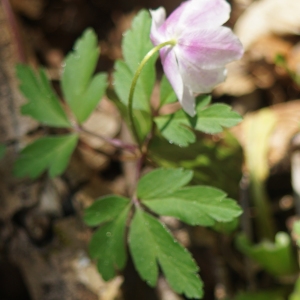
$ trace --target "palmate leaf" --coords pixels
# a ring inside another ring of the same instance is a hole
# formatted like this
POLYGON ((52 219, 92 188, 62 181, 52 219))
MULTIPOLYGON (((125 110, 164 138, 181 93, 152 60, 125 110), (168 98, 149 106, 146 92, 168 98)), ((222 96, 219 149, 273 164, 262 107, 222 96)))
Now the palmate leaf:
POLYGON ((23 115, 28 115, 37 120, 43 124, 50 126, 59 127, 72 127, 55 93, 52 88, 44 70, 40 69, 37 74, 29 66, 23 65, 17 65, 16 69, 16 73, 18 78, 20 82, 20 90, 25 97, 28 101, 28 103, 22 106, 21 111, 23 115))
MULTIPOLYGON (((120 211, 120 207, 114 206, 111 207, 109 213, 106 206, 106 211, 98 211, 99 215, 108 216, 112 217, 112 211, 117 212, 117 214, 112 218, 110 222, 106 223, 97 230, 93 235, 89 246, 89 250, 91 257, 98 260, 97 266, 104 280, 109 280, 115 277, 117 270, 122 270, 126 263, 125 235, 126 221, 128 217, 128 214, 130 207, 128 198, 127 205, 120 211)), ((109 199, 113 202, 116 201, 117 196, 115 199, 109 199)), ((100 207, 96 208, 99 209, 100 207)))
POLYGON ((19 177, 28 176, 31 178, 36 178, 42 173, 48 169, 49 177, 54 177, 60 175, 64 171, 77 144, 78 138, 78 134, 71 134, 62 136, 48 137, 41 138, 35 141, 23 149, 15 163, 14 170, 14 174, 19 177))
POLYGON ((81 38, 77 40, 74 47, 74 51, 69 54, 66 58, 64 64, 65 65, 62 77, 62 88, 65 99, 69 105, 80 124, 84 122, 95 108, 101 99, 105 91, 107 84, 107 75, 103 73, 99 73, 93 76, 96 67, 100 52, 99 49, 96 35, 92 29, 87 29, 83 34, 81 38))
POLYGON ((169 284, 177 293, 184 294, 189 298, 194 298, 199 299, 203 296, 202 286, 202 282, 197 274, 198 268, 191 256, 173 237, 159 221, 142 210, 138 209, 135 214, 130 227, 129 238, 129 245, 135 266, 139 273, 142 279, 146 281, 151 287, 156 285, 158 274, 158 263, 161 268, 169 284))
POLYGON ((216 221, 223 222, 228 222, 233 220, 243 212, 234 200, 226 198, 226 194, 222 191, 218 189, 206 186, 201 186, 183 187, 191 180, 193 172, 180 169, 157 169, 143 176, 138 184, 137 191, 137 195, 144 205, 159 215, 169 216, 173 216, 186 223, 192 225, 213 226, 216 221))
POLYGON ((239 114, 231 110, 230 106, 223 104, 214 104, 210 106, 206 106, 209 104, 211 97, 206 95, 207 96, 198 96, 196 104, 196 117, 191 117, 182 110, 170 115, 160 116, 155 118, 155 122, 162 135, 170 142, 180 146, 185 147, 196 141, 195 134, 191 131, 192 129, 201 131, 205 133, 215 134, 223 131, 223 127, 227 128, 238 124, 242 119, 239 114))
MULTIPOLYGON (((141 10, 133 20, 132 27, 125 35, 123 39, 122 48, 124 57, 124 61, 117 61, 115 65, 114 80, 114 88, 120 100, 126 105, 128 104, 129 91, 133 77, 140 63, 144 57, 153 47, 153 46, 150 40, 150 35, 151 19, 149 13, 145 10, 141 10)), ((158 55, 154 55, 147 63, 144 67, 138 79, 133 99, 133 108, 150 112, 150 99, 155 81, 155 62, 158 55)))

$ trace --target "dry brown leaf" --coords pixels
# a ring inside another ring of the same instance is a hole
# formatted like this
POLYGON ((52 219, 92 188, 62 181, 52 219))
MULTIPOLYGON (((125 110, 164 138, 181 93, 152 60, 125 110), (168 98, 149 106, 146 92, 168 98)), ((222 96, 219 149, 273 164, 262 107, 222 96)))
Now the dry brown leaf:
POLYGON ((299 16, 300 8, 300 0, 262 0, 253 2, 243 14, 239 18, 235 26, 235 31, 244 46, 246 50, 256 41, 263 36, 274 34, 300 34, 300 20, 299 16))
MULTIPOLYGON (((299 132, 300 116, 300 100, 296 100, 271 106, 268 109, 274 116, 276 120, 272 130, 271 131, 268 140, 268 161, 269 169, 281 162, 285 159, 289 157, 289 152, 291 140, 294 135, 299 132)), ((237 138, 241 144, 244 149, 246 141, 247 136, 245 134, 245 127, 247 123, 256 120, 258 115, 260 112, 259 110, 258 112, 250 113, 246 115, 243 122, 237 126, 232 129, 232 131, 237 138)), ((253 147, 256 147, 257 145, 254 140, 253 147)), ((265 126, 268 124, 261 124, 261 126, 265 126)))

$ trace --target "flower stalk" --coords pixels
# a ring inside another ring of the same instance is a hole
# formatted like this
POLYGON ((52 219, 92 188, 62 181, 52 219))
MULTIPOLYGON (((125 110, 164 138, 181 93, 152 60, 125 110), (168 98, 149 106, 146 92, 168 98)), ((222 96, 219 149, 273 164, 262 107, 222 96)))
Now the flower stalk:
POLYGON ((136 140, 140 148, 141 151, 142 147, 142 142, 139 137, 136 126, 134 121, 133 104, 133 99, 134 93, 139 76, 140 75, 143 68, 152 56, 158 52, 158 51, 164 47, 169 46, 175 46, 176 44, 176 40, 172 40, 165 42, 158 45, 151 49, 144 57, 136 71, 131 84, 128 100, 128 107, 129 125, 136 140))

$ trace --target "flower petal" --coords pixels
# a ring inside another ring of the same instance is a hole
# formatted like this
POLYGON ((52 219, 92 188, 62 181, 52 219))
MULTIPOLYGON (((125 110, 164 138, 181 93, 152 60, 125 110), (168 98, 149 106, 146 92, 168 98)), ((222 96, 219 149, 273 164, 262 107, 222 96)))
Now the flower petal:
POLYGON ((230 12, 230 5, 224 0, 190 0, 183 3, 171 14, 163 25, 162 28, 163 31, 168 31, 172 36, 175 32, 175 37, 180 35, 181 31, 185 29, 190 30, 193 28, 197 28, 198 30, 202 28, 215 28, 219 26, 224 24, 229 18, 230 12))
POLYGON ((163 67, 165 73, 170 83, 173 88, 176 95, 183 108, 189 115, 194 116, 195 114, 195 99, 192 91, 185 85, 184 86, 183 80, 181 76, 175 54, 172 47, 166 47, 161 49, 160 53, 163 67))
POLYGON ((224 67, 221 67, 213 69, 203 69, 198 65, 192 64, 187 60, 178 60, 180 74, 184 83, 189 89, 193 91, 194 94, 206 93, 210 93, 215 86, 225 80, 227 71, 224 67))
POLYGON ((223 66, 231 61, 239 59, 243 54, 243 48, 241 43, 237 37, 233 33, 230 28, 224 27, 218 27, 218 28, 202 30, 190 30, 186 29, 178 40, 178 43, 175 48, 176 54, 178 60, 189 60, 190 64, 195 64, 199 66, 203 69, 214 69, 223 66))
POLYGON ((179 99, 179 101, 184 111, 192 117, 195 116, 196 111, 195 110, 195 98, 192 90, 190 90, 185 84, 184 86, 182 98, 183 99, 179 99))
POLYGON ((183 93, 183 81, 180 74, 175 54, 173 50, 173 47, 169 46, 160 50, 160 54, 163 67, 165 74, 174 90, 174 91, 177 96, 179 100, 182 99, 183 93))
POLYGON ((163 42, 164 42, 164 36, 159 30, 159 29, 164 22, 166 18, 166 12, 164 8, 162 7, 157 8, 159 9, 154 10, 150 10, 150 13, 152 17, 152 22, 150 34, 150 38, 152 42, 155 46, 163 42))

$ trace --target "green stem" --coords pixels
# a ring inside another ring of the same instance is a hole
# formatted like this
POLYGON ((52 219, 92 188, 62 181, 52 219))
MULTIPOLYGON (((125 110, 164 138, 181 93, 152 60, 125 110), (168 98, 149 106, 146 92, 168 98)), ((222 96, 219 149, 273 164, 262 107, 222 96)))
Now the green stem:
POLYGON ((266 190, 264 182, 252 176, 251 181, 251 188, 254 202, 256 209, 256 220, 257 230, 259 235, 261 239, 268 239, 273 242, 275 233, 275 226, 273 221, 271 208, 269 199, 266 190))
POLYGON ((135 138, 138 143, 140 148, 142 147, 142 142, 140 141, 136 126, 134 122, 133 109, 133 97, 137 82, 140 74, 143 68, 150 58, 161 49, 166 46, 175 46, 176 44, 176 40, 171 40, 169 41, 168 41, 158 45, 149 51, 144 57, 136 71, 131 84, 128 101, 128 103, 129 125, 133 133, 135 138))

